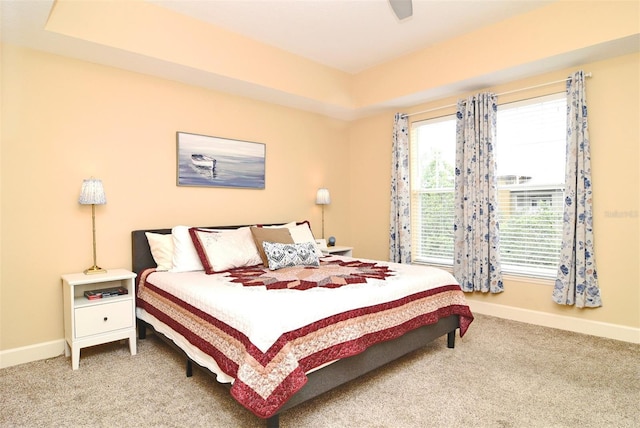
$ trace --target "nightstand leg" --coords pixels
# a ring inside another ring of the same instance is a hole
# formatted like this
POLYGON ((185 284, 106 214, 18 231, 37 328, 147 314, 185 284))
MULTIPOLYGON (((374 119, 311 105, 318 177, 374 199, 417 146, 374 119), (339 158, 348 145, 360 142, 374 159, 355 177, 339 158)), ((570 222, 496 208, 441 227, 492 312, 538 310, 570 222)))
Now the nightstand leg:
POLYGON ((64 346, 64 355, 65 357, 69 357, 71 354, 71 350, 69 345, 67 341, 65 339, 64 346))
POLYGON ((73 370, 77 370, 79 367, 80 352, 80 348, 73 346, 71 350, 72 368, 73 370))
POLYGON ((136 332, 135 334, 135 330, 129 337, 129 346, 131 355, 136 355, 137 351, 136 332))

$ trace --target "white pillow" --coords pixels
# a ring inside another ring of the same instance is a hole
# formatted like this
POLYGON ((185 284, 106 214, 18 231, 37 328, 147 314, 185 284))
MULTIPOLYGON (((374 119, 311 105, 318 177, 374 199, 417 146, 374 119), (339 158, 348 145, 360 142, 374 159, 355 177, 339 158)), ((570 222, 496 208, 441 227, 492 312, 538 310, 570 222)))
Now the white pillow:
POLYGON ((180 225, 172 228, 173 245, 174 245, 172 261, 172 267, 169 272, 176 272, 199 271, 204 270, 203 266, 197 253, 189 233, 189 227, 180 225))
MULTIPOLYGON (((292 223, 288 223, 288 224, 270 225, 258 225, 254 227, 267 228, 283 228, 287 227, 287 225, 292 223)), ((293 224, 294 225, 295 225, 295 221, 293 224)))
POLYGON ((313 247, 317 256, 322 258, 323 254, 322 252, 318 247, 315 241, 315 239, 309 227, 308 223, 305 222, 299 225, 289 223, 285 225, 289 230, 294 243, 305 243, 309 242, 313 243, 313 247))
POLYGON ((251 266, 263 263, 249 227, 243 227, 237 229, 217 232, 207 231, 200 229, 192 228, 191 232, 197 253, 200 256, 201 262, 207 274, 224 271, 237 267, 251 266))
POLYGON ((152 256, 157 266, 156 270, 161 271, 167 271, 172 268, 173 248, 173 238, 172 234, 160 234, 148 232, 145 232, 149 245, 152 256))

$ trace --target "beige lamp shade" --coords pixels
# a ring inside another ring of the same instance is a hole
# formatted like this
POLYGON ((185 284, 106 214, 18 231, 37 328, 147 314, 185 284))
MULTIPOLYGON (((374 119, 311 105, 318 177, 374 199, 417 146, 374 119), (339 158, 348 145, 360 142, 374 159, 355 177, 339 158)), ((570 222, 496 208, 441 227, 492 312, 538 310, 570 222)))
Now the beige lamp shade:
POLYGON ((78 202, 83 205, 97 205, 106 204, 106 197, 101 179, 97 179, 93 178, 83 180, 82 186, 78 202))
POLYGON ((316 199, 316 204, 321 205, 327 205, 331 203, 331 199, 329 191, 327 188, 321 188, 317 190, 316 199))

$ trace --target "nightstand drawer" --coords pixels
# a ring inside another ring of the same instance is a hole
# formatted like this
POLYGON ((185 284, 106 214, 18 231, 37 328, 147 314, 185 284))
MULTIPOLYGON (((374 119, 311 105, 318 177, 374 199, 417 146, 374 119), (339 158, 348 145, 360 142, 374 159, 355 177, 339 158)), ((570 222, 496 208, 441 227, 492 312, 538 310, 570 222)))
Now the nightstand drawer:
POLYGON ((75 337, 78 338, 112 331, 125 328, 129 328, 134 325, 133 314, 133 299, 97 305, 75 309, 75 337))

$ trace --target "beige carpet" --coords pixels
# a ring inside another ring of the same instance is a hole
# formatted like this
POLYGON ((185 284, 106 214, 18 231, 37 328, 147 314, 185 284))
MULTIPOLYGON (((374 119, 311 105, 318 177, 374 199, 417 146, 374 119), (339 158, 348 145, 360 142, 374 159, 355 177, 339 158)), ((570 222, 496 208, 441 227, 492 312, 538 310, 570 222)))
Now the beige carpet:
MULTIPOLYGON (((478 315, 463 340, 458 338, 455 350, 447 349, 445 337, 395 363, 282 414, 279 420, 282 427, 640 427, 640 346, 478 315)), ((151 334, 146 340, 138 341, 139 354, 131 357, 124 341, 82 350, 79 370, 72 372, 70 359, 64 356, 0 370, 0 427, 69 427, 74 426, 125 427, 262 427, 265 423, 233 400, 227 390, 201 371, 196 369, 192 378, 184 377, 184 363, 178 353, 151 334)))

